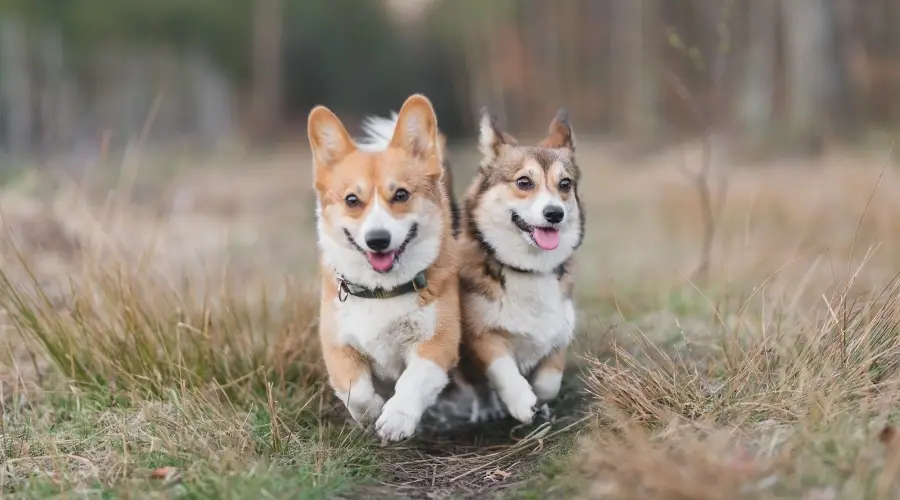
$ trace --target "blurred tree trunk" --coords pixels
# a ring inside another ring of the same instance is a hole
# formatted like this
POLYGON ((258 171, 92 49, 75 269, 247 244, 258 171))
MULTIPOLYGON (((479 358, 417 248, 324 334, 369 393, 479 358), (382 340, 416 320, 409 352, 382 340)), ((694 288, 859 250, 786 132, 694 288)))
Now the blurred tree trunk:
POLYGON ((619 130, 624 134, 627 140, 643 144, 658 139, 660 120, 660 96, 659 47, 656 39, 660 31, 658 0, 613 0, 612 39, 612 50, 613 58, 611 67, 616 69, 610 72, 614 79, 612 100, 619 104, 615 106, 619 130))
MULTIPOLYGON (((554 108, 548 110, 551 118, 555 113, 555 108, 563 105, 569 107, 573 104, 578 106, 578 117, 580 122, 586 124, 587 118, 589 104, 581 94, 580 89, 588 77, 585 70, 586 62, 590 60, 590 56, 582 48, 586 35, 582 32, 580 20, 585 13, 583 2, 578 0, 559 3, 560 32, 568 34, 562 38, 559 57, 561 62, 561 67, 565 70, 561 76, 561 93, 554 96, 552 101, 546 104, 554 108)), ((543 120, 549 121, 549 117, 543 120)))
POLYGON ((850 44, 852 40, 852 13, 838 4, 839 0, 826 0, 826 14, 828 18, 828 23, 833 27, 831 31, 834 35, 829 38, 832 48, 834 70, 830 81, 834 116, 834 131, 844 139, 856 139, 860 130, 859 114, 857 108, 855 90, 850 76, 849 59, 851 55, 850 44))
POLYGON ((564 49, 567 37, 571 36, 570 27, 562 23, 562 11, 565 7, 560 3, 532 0, 530 26, 525 30, 539 45, 538 56, 540 82, 536 89, 537 93, 533 102, 533 110, 527 120, 534 129, 539 130, 551 119, 558 104, 557 101, 565 95, 565 84, 566 74, 574 69, 566 65, 567 60, 564 49))
POLYGON ((204 53, 193 51, 188 56, 188 66, 191 77, 190 81, 191 89, 189 94, 195 101, 195 112, 191 114, 196 122, 194 126, 199 135, 201 143, 206 146, 214 146, 231 135, 232 115, 230 89, 228 83, 215 69, 210 63, 209 57, 204 53))
MULTIPOLYGON (((476 24, 468 36, 462 40, 464 61, 463 66, 466 70, 459 72, 460 78, 464 80, 466 85, 459 85, 459 88, 465 90, 459 98, 460 101, 468 102, 471 114, 471 123, 478 124, 480 108, 491 105, 491 97, 489 75, 484 69, 487 62, 487 57, 481 49, 481 41, 488 41, 484 34, 484 30, 480 24, 476 24)), ((476 134, 478 130, 476 124, 475 128, 476 134)))
POLYGON ((807 154, 817 154, 822 152, 826 136, 851 117, 844 115, 849 107, 846 103, 850 96, 845 68, 838 46, 838 34, 837 16, 834 0, 791 0, 782 2, 786 32, 786 63, 788 94, 788 135, 796 152, 807 154))
POLYGON ((2 123, 6 129, 6 151, 14 157, 23 157, 32 153, 34 144, 32 135, 34 120, 32 101, 27 35, 24 23, 15 19, 0 17, 0 102, 6 113, 2 123))
POLYGON ((747 32, 745 58, 743 66, 744 73, 738 97, 738 126, 746 142, 746 146, 755 151, 764 146, 770 136, 772 122, 773 98, 776 59, 775 30, 777 12, 776 7, 776 0, 749 0, 747 7, 747 32))
POLYGON ((587 38, 585 49, 583 53, 586 57, 585 71, 586 75, 581 94, 588 100, 586 109, 580 111, 586 115, 581 117, 595 130, 608 130, 611 124, 609 115, 610 101, 608 97, 610 93, 608 74, 608 68, 610 64, 609 31, 610 22, 609 15, 610 7, 608 3, 589 0, 585 0, 585 7, 582 19, 583 27, 583 32, 587 38))
POLYGON ((252 44, 252 69, 253 75, 251 105, 251 123, 253 136, 259 140, 271 140, 281 121, 281 52, 283 0, 255 0, 254 9, 252 44))
MULTIPOLYGON (((896 29, 886 29, 886 51, 888 61, 896 61, 900 61, 900 32, 896 29)), ((882 21, 885 26, 894 27, 900 25, 900 5, 896 2, 890 0, 886 2, 884 19, 882 21)), ((896 124, 900 118, 900 101, 896 92, 888 94, 887 99, 889 103, 887 118, 888 123, 896 124)), ((897 67, 897 62, 895 62, 887 72, 892 77, 888 77, 890 82, 900 82, 897 78, 899 72, 893 69, 897 67)))
POLYGON ((40 143, 44 154, 49 155, 58 154, 70 139, 71 129, 70 96, 67 92, 67 85, 70 84, 64 61, 64 44, 62 36, 58 30, 51 29, 42 31, 40 39, 40 65, 42 77, 40 103, 40 128, 41 132, 40 143))

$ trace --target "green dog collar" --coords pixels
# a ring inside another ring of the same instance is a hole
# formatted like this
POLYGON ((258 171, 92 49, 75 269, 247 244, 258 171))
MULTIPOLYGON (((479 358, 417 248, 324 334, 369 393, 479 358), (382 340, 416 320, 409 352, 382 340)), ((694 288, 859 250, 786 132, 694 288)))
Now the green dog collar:
POLYGON ((354 284, 338 276, 338 298, 343 303, 350 295, 361 298, 374 299, 386 299, 396 297, 410 293, 417 292, 427 287, 427 280, 424 271, 421 271, 409 282, 397 286, 391 289, 385 290, 381 288, 370 289, 363 286, 354 284))

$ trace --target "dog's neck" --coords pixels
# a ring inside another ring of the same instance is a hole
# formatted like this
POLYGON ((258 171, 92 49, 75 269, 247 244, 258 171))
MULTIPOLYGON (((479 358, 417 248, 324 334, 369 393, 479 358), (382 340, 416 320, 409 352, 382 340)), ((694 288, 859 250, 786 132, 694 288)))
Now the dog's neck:
POLYGON ((416 274, 411 281, 400 284, 392 288, 384 289, 379 287, 373 288, 369 288, 365 286, 353 283, 338 275, 336 277, 338 284, 338 298, 342 303, 350 296, 366 299, 386 299, 393 298, 412 293, 417 293, 428 286, 426 275, 424 270, 416 274))

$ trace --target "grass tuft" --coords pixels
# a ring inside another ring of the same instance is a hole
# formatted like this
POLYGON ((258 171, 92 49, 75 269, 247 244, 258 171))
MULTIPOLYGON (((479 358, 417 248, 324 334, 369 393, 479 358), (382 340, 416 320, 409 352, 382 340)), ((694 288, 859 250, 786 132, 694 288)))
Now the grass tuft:
POLYGON ((158 398, 174 388, 198 388, 215 387, 233 401, 261 399, 270 403, 274 392, 279 399, 308 400, 320 389, 323 373, 318 353, 318 340, 315 334, 317 303, 311 294, 298 292, 288 284, 281 291, 286 307, 272 310, 265 287, 255 293, 246 285, 225 285, 218 290, 198 292, 187 287, 177 288, 148 269, 116 262, 86 267, 84 273, 69 281, 68 288, 58 299, 52 300, 22 258, 21 263, 30 279, 24 283, 12 281, 8 271, 0 270, 0 306, 7 310, 14 326, 27 341, 36 343, 60 374, 79 386, 89 388, 112 388, 121 393, 148 394, 158 398))
MULTIPOLYGON (((881 293, 864 301, 849 302, 845 293, 827 304, 825 316, 811 323, 784 308, 771 317, 754 320, 740 312, 716 311, 724 326, 714 331, 703 349, 689 350, 689 355, 669 351, 640 332, 616 346, 610 360, 591 359, 585 382, 594 399, 595 429, 581 463, 591 494, 611 499, 664 498, 766 498, 834 491, 838 498, 868 498, 884 473, 896 474, 884 468, 884 454, 875 435, 895 418, 900 398, 900 285, 896 280, 881 293)), ((703 337, 691 336, 693 342, 703 343, 703 337)))

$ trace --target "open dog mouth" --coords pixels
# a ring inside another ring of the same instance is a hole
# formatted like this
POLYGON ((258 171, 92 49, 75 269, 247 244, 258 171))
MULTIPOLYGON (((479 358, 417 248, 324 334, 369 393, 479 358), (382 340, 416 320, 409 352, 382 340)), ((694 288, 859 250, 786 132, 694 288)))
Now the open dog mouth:
POLYGON ((350 243, 356 250, 365 255, 371 267, 378 273, 386 273, 391 271, 411 241, 417 236, 418 228, 418 224, 414 223, 410 229, 406 237, 399 247, 395 250, 383 252, 377 252, 367 251, 357 244, 348 230, 344 229, 345 235, 350 243))
POLYGON ((512 211, 511 219, 514 225, 521 231, 529 235, 536 246, 544 250, 555 250, 559 245, 560 241, 559 230, 551 226, 533 226, 529 224, 520 216, 516 213, 512 211))

